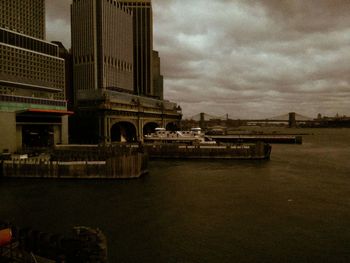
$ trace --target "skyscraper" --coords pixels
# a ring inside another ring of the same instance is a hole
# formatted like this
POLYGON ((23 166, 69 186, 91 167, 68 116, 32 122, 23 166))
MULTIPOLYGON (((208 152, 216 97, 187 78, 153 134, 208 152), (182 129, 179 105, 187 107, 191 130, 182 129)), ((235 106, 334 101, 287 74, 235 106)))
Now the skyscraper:
POLYGON ((96 99, 96 94, 104 90, 114 90, 133 93, 133 79, 132 16, 131 11, 123 7, 116 0, 74 0, 71 7, 72 25, 72 45, 74 80, 74 86, 77 101, 92 99, 96 99))
POLYGON ((44 40, 45 32, 45 13, 44 0, 1 0, 0 5, 1 12, 0 19, 0 126, 4 127, 0 132, 0 151, 6 149, 12 151, 19 149, 25 146, 46 146, 58 143, 66 143, 68 139, 67 128, 67 119, 63 115, 67 114, 64 87, 64 60, 58 57, 58 46, 44 40))
POLYGON ((154 97, 158 98, 158 99, 162 100, 164 99, 163 88, 163 75, 161 75, 160 62, 159 52, 153 50, 152 55, 153 56, 152 61, 153 67, 152 65, 153 75, 153 87, 154 97))
POLYGON ((122 5, 132 10, 133 16, 133 39, 134 61, 134 90, 137 95, 153 96, 154 94, 152 80, 152 61, 153 39, 153 20, 152 5, 151 0, 118 0, 122 5))

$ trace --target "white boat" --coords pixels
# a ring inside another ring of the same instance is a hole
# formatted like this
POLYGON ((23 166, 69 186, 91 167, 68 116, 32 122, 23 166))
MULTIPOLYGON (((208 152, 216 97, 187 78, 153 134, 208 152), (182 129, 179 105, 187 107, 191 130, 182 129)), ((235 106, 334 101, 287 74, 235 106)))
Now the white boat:
POLYGON ((252 144, 218 144, 213 140, 202 133, 200 128, 193 128, 189 131, 167 131, 163 128, 157 128, 154 133, 144 136, 144 148, 150 157, 151 158, 169 158, 174 159, 178 158, 183 159, 269 159, 271 151, 271 146, 265 143, 259 142, 252 144))
POLYGON ((171 143, 204 144, 212 144, 210 145, 216 144, 216 142, 210 138, 206 137, 201 131, 201 128, 193 128, 189 131, 168 131, 164 128, 156 128, 154 133, 147 135, 145 135, 144 140, 145 143, 171 143))

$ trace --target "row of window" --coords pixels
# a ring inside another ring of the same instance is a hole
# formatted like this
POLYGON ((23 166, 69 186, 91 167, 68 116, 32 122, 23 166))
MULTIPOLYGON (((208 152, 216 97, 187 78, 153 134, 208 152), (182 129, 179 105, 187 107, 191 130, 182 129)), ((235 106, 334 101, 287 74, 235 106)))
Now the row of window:
POLYGON ((56 59, 51 60, 49 57, 45 57, 40 59, 40 55, 34 56, 30 56, 27 54, 23 54, 15 53, 15 56, 13 53, 9 52, 1 52, 1 48, 0 50, 0 57, 1 61, 3 61, 2 65, 14 66, 15 64, 17 68, 23 68, 34 71, 47 70, 48 67, 53 69, 56 71, 63 71, 61 65, 64 61, 56 59))
POLYGON ((119 9, 123 11, 129 13, 127 14, 131 14, 131 10, 130 10, 125 7, 120 3, 115 0, 106 0, 107 2, 113 5, 119 9))
MULTIPOLYGON (((31 35, 29 36, 35 37, 40 39, 44 38, 44 34, 42 29, 41 31, 39 26, 36 26, 31 30, 26 27, 25 29, 20 27, 18 24, 15 23, 11 26, 6 25, 8 24, 0 24, 0 28, 5 28, 9 30, 18 32, 22 34, 31 35)), ((40 27, 42 28, 45 26, 43 25, 40 27)))
POLYGON ((50 76, 46 77, 45 72, 37 73, 29 73, 25 71, 21 70, 17 70, 16 68, 12 68, 10 67, 8 68, 0 66, 0 71, 4 71, 5 78, 19 80, 17 81, 25 82, 28 84, 45 83, 45 85, 49 86, 52 88, 61 89, 65 82, 61 81, 57 81, 50 76))
POLYGON ((133 74, 130 72, 115 72, 115 70, 111 67, 107 68, 105 68, 103 75, 103 86, 106 87, 116 87, 121 88, 127 90, 133 90, 133 74))
POLYGON ((53 71, 48 71, 44 69, 35 71, 28 67, 23 68, 19 68, 16 64, 16 66, 11 66, 0 64, 0 70, 4 73, 12 73, 12 75, 14 75, 23 77, 27 78, 45 80, 49 81, 53 81, 53 78, 58 77, 58 76, 57 72, 53 71))
MULTIPOLYGON (((6 8, 4 12, 2 12, 2 16, 5 17, 9 16, 8 17, 8 19, 12 18, 10 17, 11 15, 18 16, 18 14, 23 13, 28 15, 30 14, 36 16, 41 16, 45 13, 44 12, 42 9, 34 9, 31 5, 31 9, 25 8, 19 7, 21 8, 16 7, 12 8, 11 6, 10 8, 4 7, 6 8), (30 12, 27 11, 30 10, 30 12)), ((31 17, 28 17, 24 19, 27 20, 31 17)))
POLYGON ((53 78, 58 78, 63 75, 63 70, 47 69, 43 68, 31 67, 25 66, 27 67, 17 67, 19 66, 13 64, 11 65, 1 63, 0 66, 1 71, 6 74, 11 74, 15 73, 15 75, 21 76, 26 78, 30 78, 37 79, 36 76, 40 76, 38 77, 43 80, 50 80, 56 82, 53 78), (40 78, 41 75, 42 78, 40 78))
POLYGON ((0 85, 0 94, 5 95, 21 97, 27 97, 40 99, 57 100, 64 100, 64 93, 62 92, 55 93, 47 92, 42 92, 29 89, 19 88, 4 86, 0 85))
MULTIPOLYGON (((109 56, 104 56, 104 64, 115 67, 119 70, 131 72, 133 68, 131 63, 126 62, 109 56)), ((86 64, 93 63, 94 61, 94 56, 90 55, 85 55, 87 56, 75 56, 74 59, 74 64, 86 64)))
MULTIPOLYGON (((128 7, 150 7, 151 5, 151 3, 141 2, 118 2, 118 0, 105 0, 108 2, 120 9, 121 9, 126 12, 131 13, 131 10, 128 10, 128 7)), ((79 2, 84 0, 73 0, 74 3, 78 3, 79 2)))
POLYGON ((3 74, 8 76, 26 78, 24 79, 39 81, 39 82, 43 81, 48 83, 50 87, 62 89, 64 88, 64 61, 57 59, 34 53, 17 49, 4 45, 0 45, 0 61, 3 61, 0 65, 0 70, 3 74))
POLYGON ((149 2, 122 2, 120 3, 124 6, 130 7, 151 6, 151 3, 149 2))
POLYGON ((57 56, 58 54, 58 49, 57 45, 56 45, 39 40, 35 39, 29 37, 5 30, 0 28, 0 43, 4 43, 6 44, 15 46, 41 53, 42 53, 53 56, 57 56))
POLYGON ((12 0, 10 1, 1 1, 0 7, 1 6, 9 6, 7 7, 16 6, 14 7, 25 6, 29 7, 32 6, 38 6, 43 7, 44 5, 44 0, 12 0))
POLYGON ((92 55, 87 55, 83 56, 75 56, 73 60, 74 60, 74 64, 81 64, 90 63, 94 62, 94 56, 92 55))
POLYGON ((6 28, 12 30, 40 38, 44 38, 44 23, 45 17, 44 4, 44 0, 6 0, 8 1, 0 0, 0 27, 6 28))
POLYGON ((34 104, 46 105, 59 106, 66 107, 66 101, 60 100, 54 100, 35 98, 28 97, 16 96, 0 94, 0 101, 7 102, 23 103, 34 104))
POLYGON ((74 78, 73 76, 74 82, 74 86, 75 86, 77 90, 90 90, 94 89, 95 85, 95 75, 94 66, 92 65, 86 65, 80 66, 80 65, 74 68, 74 78))
POLYGON ((120 70, 125 71, 131 72, 132 70, 132 64, 124 61, 122 61, 118 59, 111 57, 104 56, 104 64, 115 67, 120 70))
POLYGON ((27 13, 31 13, 35 12, 36 13, 40 12, 43 13, 44 11, 44 0, 9 0, 5 1, 4 0, 0 1, 0 7, 1 7, 7 12, 15 12, 19 10, 26 10, 27 13))

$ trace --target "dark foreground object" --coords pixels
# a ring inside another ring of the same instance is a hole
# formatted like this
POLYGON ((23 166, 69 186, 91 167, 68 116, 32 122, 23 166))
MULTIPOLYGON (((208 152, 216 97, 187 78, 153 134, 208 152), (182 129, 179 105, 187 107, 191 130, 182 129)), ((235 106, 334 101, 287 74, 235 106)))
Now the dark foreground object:
POLYGON ((8 223, 0 223, 0 229, 11 231, 11 241, 0 246, 0 262, 24 262, 29 263, 33 262, 52 263, 56 262, 77 263, 84 263, 88 262, 93 263, 107 263, 107 243, 104 234, 99 230, 86 227, 78 227, 74 228, 73 234, 69 237, 50 233, 46 233, 28 228, 21 228, 8 223))
POLYGON ((260 159, 270 159, 271 147, 269 144, 258 142, 254 144, 242 144, 220 145, 200 145, 170 144, 145 144, 145 150, 148 154, 150 158, 159 158, 192 159, 260 159))
POLYGON ((214 136, 207 136, 218 142, 227 143, 235 143, 239 142, 246 143, 252 143, 260 141, 266 143, 287 144, 302 144, 302 136, 286 135, 226 135, 228 136, 221 135, 218 135, 214 136))

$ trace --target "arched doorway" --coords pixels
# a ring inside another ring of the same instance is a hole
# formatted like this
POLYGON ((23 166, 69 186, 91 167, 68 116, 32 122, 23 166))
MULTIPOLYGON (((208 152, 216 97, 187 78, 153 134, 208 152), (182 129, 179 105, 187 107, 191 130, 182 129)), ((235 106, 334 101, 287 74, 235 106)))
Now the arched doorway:
POLYGON ((177 123, 173 122, 169 123, 166 125, 166 130, 171 131, 175 131, 179 130, 177 123))
POLYGON ((155 129, 159 126, 158 124, 153 122, 148 122, 150 123, 145 124, 143 128, 143 134, 144 136, 155 132, 155 129))
POLYGON ((119 122, 115 124, 114 124, 111 129, 111 141, 114 142, 133 142, 137 141, 137 132, 135 127, 132 123, 128 122, 119 122))

